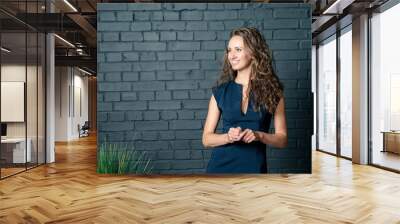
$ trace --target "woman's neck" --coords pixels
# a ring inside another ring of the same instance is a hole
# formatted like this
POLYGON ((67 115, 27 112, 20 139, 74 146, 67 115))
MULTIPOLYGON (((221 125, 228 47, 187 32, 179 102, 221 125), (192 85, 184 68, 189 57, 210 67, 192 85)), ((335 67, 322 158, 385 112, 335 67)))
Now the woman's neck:
POLYGON ((238 70, 237 75, 235 79, 235 82, 240 84, 244 86, 247 86, 249 84, 250 78, 250 69, 247 69, 243 70, 239 71, 238 70))

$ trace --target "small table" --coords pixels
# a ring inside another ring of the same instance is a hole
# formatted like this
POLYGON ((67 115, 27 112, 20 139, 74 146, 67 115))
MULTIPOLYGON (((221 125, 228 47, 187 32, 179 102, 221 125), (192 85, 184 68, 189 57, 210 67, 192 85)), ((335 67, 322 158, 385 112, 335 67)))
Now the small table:
POLYGON ((400 154, 400 131, 384 131, 380 132, 383 133, 383 148, 382 152, 390 152, 398 154, 400 154))
MULTIPOLYGON (((31 140, 30 138, 24 139, 26 138, 7 138, 5 139, 1 139, 2 149, 2 156, 3 158, 3 153, 7 155, 8 154, 12 154, 12 161, 8 161, 9 162, 16 163, 20 163, 31 162, 31 140), (28 143, 25 152, 25 139, 28 143)), ((11 155, 9 156, 10 158, 9 159, 5 158, 6 160, 11 160, 11 155)))

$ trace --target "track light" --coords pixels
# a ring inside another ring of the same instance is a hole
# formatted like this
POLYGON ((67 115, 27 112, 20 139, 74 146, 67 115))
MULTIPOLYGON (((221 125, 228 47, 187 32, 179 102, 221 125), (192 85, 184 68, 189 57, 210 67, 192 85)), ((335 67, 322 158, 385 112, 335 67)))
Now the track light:
POLYGON ((3 51, 7 53, 10 53, 12 51, 4 47, 1 47, 1 49, 0 47, 1 51, 3 51))
POLYGON ((78 10, 69 2, 67 1, 69 0, 63 0, 65 4, 67 4, 74 12, 78 12, 78 10))
POLYGON ((76 48, 75 45, 74 45, 65 39, 60 36, 56 34, 54 34, 55 36, 56 37, 65 43, 73 48, 76 48))
POLYGON ((77 66, 78 70, 79 70, 84 73, 90 76, 92 76, 92 74, 85 70, 78 67, 77 66))

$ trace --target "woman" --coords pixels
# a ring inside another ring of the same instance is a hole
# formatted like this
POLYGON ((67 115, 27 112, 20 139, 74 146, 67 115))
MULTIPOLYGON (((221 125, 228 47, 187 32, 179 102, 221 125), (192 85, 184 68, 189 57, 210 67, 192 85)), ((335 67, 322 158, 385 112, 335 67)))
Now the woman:
POLYGON ((276 147, 282 148, 287 146, 287 133, 283 92, 283 87, 273 70, 268 46, 259 31, 254 28, 239 28, 231 32, 229 43, 224 58, 223 70, 220 78, 217 83, 217 87, 213 87, 202 138, 203 145, 207 148, 214 148, 207 169, 207 173, 267 173, 266 158, 266 144, 276 147), (221 115, 223 119, 223 134, 214 133, 221 115), (268 132, 272 115, 274 119, 275 134, 269 134, 268 132))

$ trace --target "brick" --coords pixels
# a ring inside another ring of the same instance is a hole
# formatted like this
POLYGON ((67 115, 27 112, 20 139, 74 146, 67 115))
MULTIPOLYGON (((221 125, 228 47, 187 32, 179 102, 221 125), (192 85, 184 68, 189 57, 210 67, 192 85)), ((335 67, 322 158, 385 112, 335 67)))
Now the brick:
POLYGON ((151 16, 151 20, 154 21, 162 21, 163 19, 163 13, 160 11, 154 11, 156 12, 152 12, 151 16))
POLYGON ((140 55, 140 61, 154 61, 156 60, 156 56, 155 52, 141 52, 140 55))
POLYGON ((143 36, 141 32, 121 32, 121 41, 143 41, 143 36))
POLYGON ((191 150, 190 153, 190 159, 192 159, 197 160, 205 158, 203 156, 203 150, 191 150))
POLYGON ((192 90, 188 93, 190 93, 190 99, 204 99, 209 97, 206 97, 204 90, 192 90))
POLYGON ((140 62, 138 63, 134 63, 133 66, 133 71, 162 71, 166 69, 166 67, 165 62, 140 62))
POLYGON ((189 94, 188 91, 173 91, 173 99, 187 99, 189 98, 189 94))
POLYGON ((159 61, 172 60, 173 60, 173 53, 171 52, 157 52, 157 57, 159 61))
POLYGON ((264 24, 264 29, 287 29, 291 28, 295 29, 299 27, 299 23, 297 19, 275 19, 273 20, 265 20, 263 24, 264 24))
POLYGON ((99 124, 99 130, 102 131, 122 131, 133 130, 133 124, 132 122, 128 122, 124 121, 126 122, 104 122, 99 124))
POLYGON ((207 109, 209 101, 207 100, 186 100, 184 101, 183 102, 183 108, 186 109, 207 109))
POLYGON ((194 38, 194 33, 192 32, 177 32, 177 39, 180 40, 193 40, 194 38))
POLYGON ((237 12, 235 11, 205 11, 204 14, 204 20, 230 20, 237 19, 237 12))
MULTIPOLYGON (((180 159, 190 159, 190 151, 188 150, 176 150, 174 154, 174 158, 179 160, 180 159)), ((177 148, 172 148, 175 149, 177 148)))
POLYGON ((99 12, 102 11, 122 11, 127 10, 127 4, 123 4, 107 3, 98 3, 97 5, 97 9, 99 12))
POLYGON ((198 32, 194 32, 194 40, 215 40, 216 38, 216 33, 212 31, 196 31, 198 32))
POLYGON ((150 17, 150 12, 136 12, 136 10, 133 14, 135 22, 136 21, 148 21, 150 17))
POLYGON ((187 22, 186 25, 186 29, 187 31, 200 30, 207 30, 207 22, 200 21, 202 22, 187 22))
POLYGON ((133 13, 128 11, 123 11, 125 12, 117 12, 117 20, 120 21, 133 21, 133 13))
POLYGON ((112 121, 124 121, 125 117, 124 114, 125 116, 124 112, 110 112, 109 114, 108 112, 109 120, 112 121))
POLYGON ((194 119, 194 113, 193 111, 183 110, 182 111, 178 111, 178 119, 181 120, 187 120, 194 119))
POLYGON ((185 28, 185 22, 181 21, 175 21, 173 22, 153 22, 152 25, 152 29, 155 30, 171 30, 169 31, 184 30, 185 28))
POLYGON ((160 36, 161 41, 166 40, 175 40, 177 39, 176 34, 176 32, 164 31, 163 30, 160 34, 161 38, 160 36))
POLYGON ((277 30, 273 32, 273 38, 276 39, 297 39, 307 39, 310 32, 311 31, 301 30, 277 30))
POLYGON ((104 95, 104 100, 105 102, 120 101, 120 93, 118 92, 106 92, 104 95))
POLYGON ((132 23, 130 27, 130 30, 135 31, 147 31, 151 30, 152 26, 151 28, 151 23, 149 22, 138 22, 136 21, 132 23))
POLYGON ((135 42, 134 45, 134 50, 139 51, 165 51, 166 49, 166 43, 154 42, 135 42))
POLYGON ((102 92, 115 91, 130 91, 131 89, 131 84, 129 83, 115 82, 111 82, 113 83, 98 83, 98 91, 102 92))
POLYGON ((199 70, 193 70, 187 71, 188 70, 184 71, 178 71, 174 72, 174 78, 177 80, 193 80, 204 79, 204 75, 203 71, 199 70))
POLYGON ((164 11, 163 16, 163 17, 165 21, 174 20, 179 20, 179 12, 164 11))
POLYGON ((295 51, 295 50, 286 51, 280 50, 276 50, 275 52, 274 50, 273 56, 275 60, 303 60, 308 58, 308 51, 303 50, 299 50, 295 51))
POLYGON ((224 3, 224 8, 228 10, 240 9, 242 8, 242 4, 240 3, 224 3))
POLYGON ((258 20, 272 19, 273 15, 273 11, 270 9, 254 9, 254 11, 255 19, 258 20))
POLYGON ((158 70, 156 79, 159 80, 173 80, 173 73, 170 71, 159 71, 158 70))
POLYGON ((131 64, 127 63, 99 63, 99 71, 102 72, 115 72, 130 71, 131 69, 131 64))
POLYGON ((137 93, 135 92, 122 92, 121 95, 121 100, 124 101, 133 101, 137 100, 137 93))
POLYGON ((162 3, 135 3, 133 4, 128 4, 128 10, 133 11, 147 11, 160 10, 162 9, 161 4, 162 3))
POLYGON ((155 99, 154 94, 154 92, 140 92, 138 93, 139 95, 139 100, 153 100, 155 99))
POLYGON ((114 105, 114 110, 117 111, 123 111, 140 110, 146 110, 147 108, 147 103, 144 101, 135 101, 133 102, 115 102, 114 105))
POLYGON ((192 57, 192 53, 191 51, 187 51, 181 52, 177 51, 179 52, 174 52, 174 59, 177 60, 190 60, 194 59, 192 57))
POLYGON ((122 75, 123 82, 124 81, 138 81, 139 79, 139 73, 137 72, 124 72, 122 75))
POLYGON ((179 41, 176 41, 172 42, 168 42, 168 50, 174 51, 187 50, 200 50, 200 42, 190 41, 185 42, 179 41))
POLYGON ((174 3, 173 5, 167 4, 167 9, 180 10, 178 11, 185 10, 202 10, 206 9, 207 6, 206 3, 195 3, 197 4, 189 3, 174 3), (171 7, 173 8, 168 8, 171 7))
POLYGON ((98 16, 100 19, 100 21, 114 21, 116 20, 115 13, 113 12, 100 12, 98 15, 98 16))
POLYGON ((100 22, 99 24, 98 22, 97 30, 100 31, 129 31, 130 29, 130 23, 126 22, 120 22, 116 23, 112 22, 100 22))
POLYGON ((119 72, 112 72, 110 73, 106 73, 105 76, 105 81, 116 82, 120 82, 121 80, 121 76, 119 72))
POLYGON ((175 150, 189 149, 190 147, 190 141, 186 140, 177 140, 173 141, 170 141, 171 148, 175 150))
POLYGON ((140 81, 152 81, 156 79, 155 76, 155 72, 140 72, 140 81))
POLYGON ((309 19, 300 20, 300 28, 305 28, 307 29, 311 28, 312 21, 310 16, 309 19))
POLYGON ((158 111, 148 111, 144 112, 144 120, 159 120, 160 116, 158 111))
POLYGON ((98 122, 103 121, 107 121, 108 117, 108 113, 104 112, 98 112, 97 115, 97 120, 98 122))
MULTIPOLYGON (((166 160, 175 158, 174 157, 174 151, 170 151, 172 150, 164 151, 165 150, 157 152, 157 159, 162 160, 166 160)), ((169 170, 169 165, 168 168, 169 170)))
POLYGON ((107 62, 117 62, 122 61, 122 57, 121 53, 107 53, 106 56, 107 62))
POLYGON ((201 44, 201 49, 204 50, 224 50, 226 48, 226 44, 225 41, 203 41, 201 44))
POLYGON ((159 39, 159 33, 157 32, 143 32, 143 37, 145 41, 158 41, 159 39))
POLYGON ((161 114, 161 119, 164 120, 172 120, 177 119, 177 112, 175 111, 162 111, 161 114))
POLYGON ((224 9, 224 5, 220 3, 208 3, 208 10, 222 10, 224 9))
POLYGON ((173 110, 180 109, 181 107, 181 102, 177 101, 151 101, 153 102, 149 102, 149 109, 154 110, 173 110))
POLYGON ((142 134, 141 140, 149 141, 154 140, 158 140, 158 132, 156 131, 143 131, 142 134))
MULTIPOLYGON (((170 170, 171 168, 171 162, 169 161, 155 161, 154 164, 154 169, 162 171, 163 170, 170 170)), ((162 172, 161 174, 163 174, 162 172)))
POLYGON ((166 121, 135 121, 135 126, 136 130, 168 130, 168 122, 166 121))
POLYGON ((274 18, 305 18, 310 17, 310 13, 309 9, 298 9, 293 8, 289 9, 274 9, 274 10, 273 14, 274 18))
POLYGON ((143 113, 140 111, 129 111, 125 112, 126 114, 126 119, 129 121, 143 120, 143 113))
POLYGON ((201 11, 183 11, 181 16, 181 20, 191 20, 193 21, 202 20, 203 16, 203 12, 201 11))
POLYGON ((175 132, 176 138, 177 139, 200 139, 202 135, 202 130, 178 130, 175 132))
POLYGON ((184 63, 177 61, 168 61, 167 64, 167 69, 170 70, 182 70, 199 69, 200 67, 199 62, 197 61, 188 61, 184 63))
POLYGON ((244 26, 244 21, 236 20, 234 21, 224 21, 225 29, 227 30, 231 30, 239 28, 243 26, 244 26))
POLYGON ((301 41, 300 42, 300 48, 303 49, 311 49, 311 44, 312 46, 311 41, 312 40, 303 40, 301 41))
POLYGON ((224 23, 220 21, 215 21, 217 22, 209 22, 209 30, 223 30, 225 29, 224 24, 224 23))
POLYGON ((195 51, 193 57, 194 60, 215 60, 215 52, 213 51, 195 51))
POLYGON ((157 91, 156 94, 156 100, 170 100, 172 99, 171 95, 171 91, 157 91))
POLYGON ((199 119, 202 120, 206 119, 207 113, 207 111, 196 111, 195 114, 195 119, 199 119))
POLYGON ((172 165, 172 169, 181 169, 198 168, 204 168, 204 162, 201 160, 178 160, 180 161, 175 161, 172 165))
POLYGON ((160 139, 163 140, 170 140, 175 139, 175 135, 174 131, 161 131, 159 132, 160 136, 160 139))
POLYGON ((222 67, 223 66, 219 64, 218 61, 212 60, 205 60, 201 61, 201 68, 204 70, 216 70, 222 67))
POLYGON ((175 90, 192 89, 196 89, 197 87, 197 82, 191 81, 170 81, 166 82, 166 89, 169 90, 175 90))
POLYGON ((102 42, 104 43, 100 43, 100 52, 114 52, 131 51, 132 49, 132 43, 114 42, 102 42))
POLYGON ((109 103, 99 102, 98 101, 97 106, 99 112, 106 111, 112 111, 112 103, 109 103))
POLYGON ((124 61, 138 61, 139 59, 139 54, 136 52, 125 52, 122 54, 123 60, 124 61))
POLYGON ((298 49, 299 41, 297 40, 271 40, 267 42, 271 50, 293 50, 298 49))
POLYGON ((202 127, 201 121, 195 120, 172 120, 174 121, 170 121, 169 126, 170 129, 176 130, 176 129, 180 130, 184 130, 199 129, 202 127))

